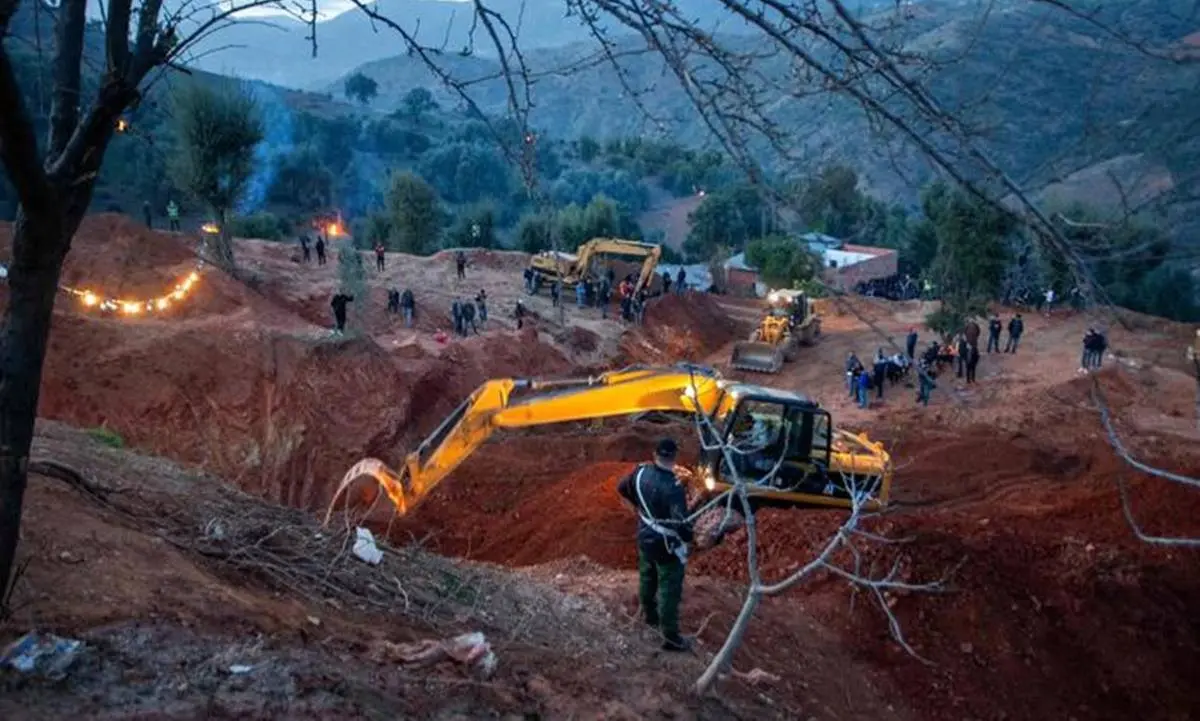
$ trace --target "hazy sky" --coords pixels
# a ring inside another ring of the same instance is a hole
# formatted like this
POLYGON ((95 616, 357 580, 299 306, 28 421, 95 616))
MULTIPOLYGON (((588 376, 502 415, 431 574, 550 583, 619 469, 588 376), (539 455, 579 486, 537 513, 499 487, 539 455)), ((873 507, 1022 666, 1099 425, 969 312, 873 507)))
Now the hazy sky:
MULTIPOLYGON (((325 20, 347 11, 355 7, 352 0, 317 0, 318 11, 325 20)), ((243 15, 252 17, 275 16, 283 14, 278 8, 264 7, 246 11, 243 15)), ((89 16, 98 18, 103 16, 101 8, 106 4, 105 0, 89 0, 89 16)), ((375 0, 382 8, 395 7, 408 2, 420 2, 424 0, 375 0)), ((238 0, 190 0, 192 8, 201 7, 208 2, 218 1, 225 5, 229 5, 238 0)), ((167 0, 164 4, 166 8, 176 7, 189 0, 167 0)), ((440 0, 444 2, 464 2, 468 0, 440 0)), ((297 0, 282 0, 289 5, 294 4, 297 0)), ((308 7, 308 1, 304 0, 304 5, 308 7)), ((137 3, 135 0, 135 13, 137 3)))
MULTIPOLYGON (((323 19, 328 19, 354 8, 355 6, 352 0, 318 0, 317 4, 318 10, 323 19)), ((277 8, 264 7, 245 12, 249 16, 268 16, 281 14, 277 8)), ((420 2, 424 0, 376 0, 376 4, 385 9, 409 2, 420 2)), ((439 0, 443 2, 467 2, 470 0, 439 0)), ((284 0, 290 4, 296 0, 284 0)), ((222 0, 227 2, 230 0, 222 0)))

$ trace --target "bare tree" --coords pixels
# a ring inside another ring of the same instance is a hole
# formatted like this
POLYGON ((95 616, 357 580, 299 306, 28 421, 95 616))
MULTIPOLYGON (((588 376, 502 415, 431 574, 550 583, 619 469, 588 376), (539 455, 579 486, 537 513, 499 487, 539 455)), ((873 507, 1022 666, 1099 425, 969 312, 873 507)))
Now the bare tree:
MULTIPOLYGON (((20 199, 13 232, 11 265, 8 273, 9 299, 0 330, 0 586, 7 587, 13 568, 48 336, 61 270, 73 237, 88 208, 103 158, 125 111, 139 102, 154 73, 172 65, 193 42, 225 26, 238 11, 280 3, 266 0, 201 3, 186 1, 173 12, 164 9, 162 0, 140 0, 135 11, 133 0, 107 0, 102 32, 89 29, 87 0, 62 0, 54 9, 54 41, 51 56, 53 84, 48 139, 39 142, 17 73, 6 45, 0 47, 0 160, 20 199), (83 72, 97 65, 102 66, 97 93, 90 99, 83 97, 83 72), (103 57, 88 57, 85 48, 103 46, 103 57)), ((6 37, 20 0, 0 0, 0 37, 6 37)))

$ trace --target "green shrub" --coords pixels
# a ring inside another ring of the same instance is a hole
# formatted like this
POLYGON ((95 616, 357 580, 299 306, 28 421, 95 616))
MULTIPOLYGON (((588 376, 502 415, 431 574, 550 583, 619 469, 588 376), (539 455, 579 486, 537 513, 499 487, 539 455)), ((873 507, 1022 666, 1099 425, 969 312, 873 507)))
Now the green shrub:
POLYGON ((106 427, 95 427, 87 430, 86 433, 94 440, 104 445, 114 448, 123 448, 125 445, 123 438, 116 432, 106 427))
POLYGON ((252 215, 234 218, 230 223, 230 232, 237 237, 262 239, 278 241, 288 239, 292 234, 293 229, 290 222, 270 212, 261 212, 252 215))

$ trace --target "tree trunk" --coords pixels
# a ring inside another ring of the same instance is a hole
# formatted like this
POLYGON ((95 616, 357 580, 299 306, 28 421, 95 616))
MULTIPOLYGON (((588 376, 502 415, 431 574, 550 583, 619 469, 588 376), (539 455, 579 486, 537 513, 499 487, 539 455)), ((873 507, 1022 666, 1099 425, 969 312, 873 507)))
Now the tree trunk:
MULTIPOLYGON (((1193 360, 1195 366, 1195 370, 1197 386, 1195 405, 1195 412, 1197 427, 1200 431, 1200 337, 1197 341, 1197 346, 1193 360)), ((1197 335, 1200 336, 1200 330, 1197 335)))
POLYGON ((233 274, 236 269, 231 231, 227 228, 228 213, 226 209, 214 208, 220 231, 214 241, 217 247, 212 249, 213 261, 221 268, 233 274))
POLYGON ((0 332, 0 583, 7 592, 18 544, 23 498, 26 486, 29 457, 37 414, 41 379, 59 276, 69 241, 55 236, 67 230, 59 222, 37 223, 19 209, 13 235, 13 267, 9 275, 9 298, 0 332))

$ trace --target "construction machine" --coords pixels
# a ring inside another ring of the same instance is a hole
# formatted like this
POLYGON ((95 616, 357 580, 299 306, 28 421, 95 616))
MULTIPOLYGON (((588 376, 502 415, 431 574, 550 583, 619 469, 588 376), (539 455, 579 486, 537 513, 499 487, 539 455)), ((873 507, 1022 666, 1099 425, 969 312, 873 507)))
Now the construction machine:
POLYGON ((656 277, 655 271, 662 255, 661 245, 614 238, 595 238, 580 245, 574 254, 555 251, 545 251, 532 256, 530 267, 536 275, 538 283, 549 283, 561 277, 564 287, 571 288, 585 279, 597 283, 611 266, 618 280, 625 276, 624 267, 633 264, 637 275, 635 291, 645 288, 649 290, 656 277))
POLYGON ((778 373, 785 362, 794 361, 800 345, 811 345, 820 333, 820 317, 814 312, 812 300, 801 290, 776 290, 768 294, 766 311, 748 340, 735 344, 731 360, 732 367, 743 370, 767 373, 778 373))
POLYGON ((423 441, 396 472, 375 458, 363 459, 346 474, 330 505, 330 514, 351 484, 367 475, 374 478, 400 515, 408 513, 496 431, 620 416, 656 415, 679 416, 694 424, 703 444, 693 467, 676 467, 697 505, 733 487, 736 477, 746 481, 752 506, 835 507, 879 510, 887 504, 893 470, 888 451, 865 436, 835 429, 830 414, 817 403, 793 392, 725 380, 715 369, 685 364, 669 367, 633 367, 588 378, 557 380, 499 379, 484 382, 423 441))

